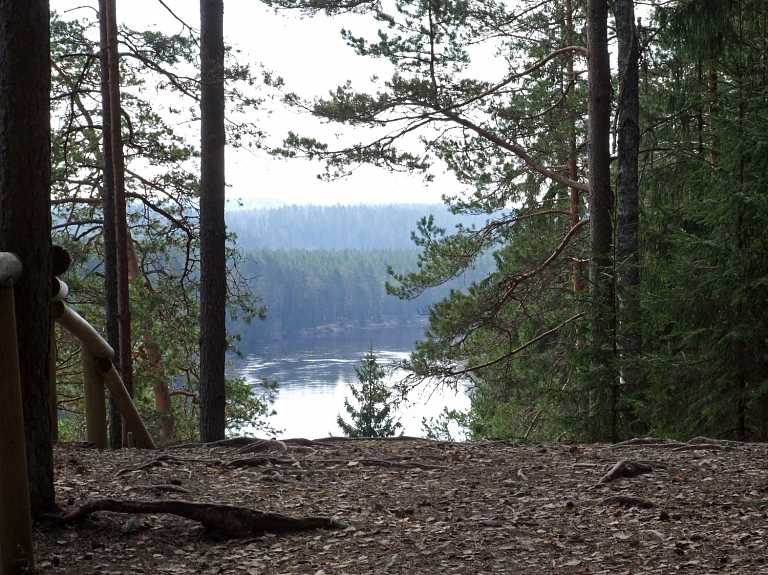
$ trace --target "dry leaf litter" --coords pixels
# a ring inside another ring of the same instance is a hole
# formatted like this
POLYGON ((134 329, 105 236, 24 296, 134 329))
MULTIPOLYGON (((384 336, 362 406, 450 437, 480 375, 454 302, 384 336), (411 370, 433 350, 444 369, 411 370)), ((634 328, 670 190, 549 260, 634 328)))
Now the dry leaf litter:
POLYGON ((246 538, 225 538, 188 519, 165 514, 134 516, 101 511, 74 525, 38 524, 35 536, 37 566, 40 573, 94 575, 186 573, 248 575, 295 573, 313 575, 374 573, 483 574, 568 574, 713 573, 768 574, 768 446, 698 439, 687 443, 641 439, 617 445, 517 445, 496 439, 464 444, 411 439, 377 440, 325 439, 314 442, 258 442, 254 445, 190 446, 153 451, 131 450, 107 451, 80 445, 60 445, 55 448, 56 501, 65 514, 94 499, 170 499, 233 505, 296 516, 323 515, 343 523, 347 527, 277 535, 269 532, 246 538))

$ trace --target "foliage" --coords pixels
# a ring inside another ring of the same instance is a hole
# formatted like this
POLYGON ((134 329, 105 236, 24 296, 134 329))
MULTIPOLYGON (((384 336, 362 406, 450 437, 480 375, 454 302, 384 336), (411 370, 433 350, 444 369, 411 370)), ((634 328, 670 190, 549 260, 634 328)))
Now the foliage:
MULTIPOLYGON (((393 74, 366 93, 348 83, 309 103, 288 92, 284 100, 325 120, 364 128, 367 140, 334 149, 310 137, 289 133, 279 154, 325 160, 327 178, 342 176, 361 162, 393 170, 421 173, 428 179, 434 166, 445 167, 467 187, 465 193, 444 199, 455 214, 485 215, 486 221, 447 232, 431 218, 424 218, 414 238, 421 251, 416 272, 393 271, 389 292, 410 300, 430 289, 460 277, 483 257, 493 257, 495 269, 462 291, 453 291, 429 309, 429 327, 404 367, 410 374, 405 386, 436 380, 454 388, 468 381, 479 390, 473 397, 478 424, 497 436, 525 435, 532 423, 538 430, 546 420, 561 422, 582 399, 556 397, 564 387, 576 395, 589 394, 572 381, 576 362, 573 336, 588 303, 574 288, 589 247, 583 193, 588 186, 578 178, 585 172, 586 117, 583 48, 585 42, 584 19, 576 3, 561 3, 430 0, 405 0, 394 4, 364 3, 358 7, 382 24, 377 36, 367 38, 345 29, 343 38, 358 55, 391 63, 393 74), (492 52, 500 65, 492 77, 476 63, 492 52), (571 159, 576 162, 576 174, 568 172, 571 159)), ((332 13, 346 10, 337 3, 284 1, 275 4, 303 9, 310 14, 322 6, 332 13)))
POLYGON ((426 417, 422 418, 422 430, 425 438, 437 441, 446 441, 453 442, 458 440, 451 433, 450 428, 452 424, 457 424, 459 431, 463 436, 463 441, 471 437, 469 430, 471 425, 471 412, 461 412, 457 410, 449 410, 446 406, 436 419, 431 417, 428 421, 426 417))
MULTIPOLYGON (((651 3, 655 12, 638 27, 643 52, 641 62, 641 246, 637 317, 620 316, 615 298, 596 307, 581 269, 589 251, 582 175, 586 173, 586 65, 580 58, 586 41, 581 2, 403 0, 396 3, 276 0, 271 5, 330 14, 351 11, 367 14, 382 25, 377 35, 368 39, 346 30, 343 37, 358 56, 391 62, 392 74, 366 93, 348 83, 311 102, 287 92, 285 102, 351 128, 366 127, 364 140, 335 149, 311 137, 290 133, 278 154, 325 160, 327 178, 342 176, 359 163, 428 175, 435 166, 444 165, 467 187, 466 193, 445 199, 455 213, 487 214, 487 222, 448 233, 427 217, 419 225, 415 238, 420 251, 417 272, 393 272, 389 292, 409 300, 458 276, 485 253, 493 256, 496 270, 430 307, 428 329, 404 367, 410 372, 404 388, 436 380, 454 387, 468 383, 473 387, 470 427, 474 436, 490 435, 525 440, 606 440, 615 420, 621 436, 652 434, 686 437, 693 435, 762 439, 768 436, 768 379, 765 246, 766 102, 768 95, 766 4, 761 0, 679 0, 651 3), (508 65, 490 80, 472 65, 482 46, 508 65), (642 354, 622 354, 619 332, 636 326, 642 334, 642 354), (590 312, 614 319, 612 328, 598 337, 584 320, 590 312), (616 376, 630 369, 639 376, 631 388, 616 376)), ((429 429, 443 433, 440 422, 429 429)))
MULTIPOLYGON (((199 260, 197 148, 167 122, 169 114, 178 115, 186 98, 197 99, 198 81, 182 73, 195 66, 198 39, 191 35, 165 36, 156 32, 139 32, 120 28, 123 126, 130 240, 129 260, 132 267, 130 293, 134 362, 134 400, 153 434, 158 437, 169 414, 157 412, 158 394, 171 392, 174 434, 162 437, 163 442, 193 439, 196 435, 199 346, 199 260), (149 87, 160 86, 173 103, 166 110, 145 98, 149 87)), ((68 249, 74 262, 64 280, 70 285, 70 303, 103 334, 104 330, 103 281, 101 110, 100 79, 96 21, 64 21, 54 14, 51 23, 52 83, 52 177, 54 240, 68 249)), ((58 377, 61 406, 72 412, 66 424, 75 432, 81 406, 81 379, 77 365, 78 342, 60 334, 58 377)), ((229 273, 229 311, 244 323, 265 314, 246 279, 238 271, 241 255, 230 238, 227 254, 229 273)), ((248 417, 266 417, 276 389, 269 385, 262 393, 252 392, 241 382, 234 380, 228 383, 232 398, 227 410, 232 429, 241 429, 248 417)), ((239 106, 256 105, 256 100, 237 93, 237 80, 253 86, 246 69, 228 70, 239 106)), ((243 123, 238 137, 244 145, 250 124, 243 123)))
POLYGON ((645 244, 647 278, 644 285, 647 395, 639 399, 638 410, 653 432, 681 438, 696 434, 758 440, 768 438, 768 358, 765 353, 768 269, 765 256, 768 239, 764 223, 768 213, 765 188, 767 127, 766 118, 766 50, 765 2, 736 0, 722 3, 698 2, 685 8, 676 19, 670 9, 659 9, 658 20, 671 23, 659 40, 657 77, 648 79, 648 92, 654 96, 649 112, 666 118, 653 132, 654 145, 660 149, 651 156, 647 181, 645 244))
POLYGON ((349 387, 358 407, 353 406, 345 396, 344 406, 347 413, 351 418, 351 423, 346 422, 341 415, 337 415, 337 422, 347 437, 391 437, 403 426, 390 415, 395 403, 392 390, 386 386, 384 369, 379 366, 371 344, 368 350, 361 358, 360 367, 354 367, 361 386, 359 390, 350 382, 349 387))

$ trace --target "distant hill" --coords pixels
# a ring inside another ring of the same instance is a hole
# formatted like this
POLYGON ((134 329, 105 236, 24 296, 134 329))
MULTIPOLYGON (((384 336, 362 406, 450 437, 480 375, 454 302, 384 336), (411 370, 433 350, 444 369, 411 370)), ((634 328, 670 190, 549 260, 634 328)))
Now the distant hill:
POLYGON ((250 209, 226 212, 227 228, 237 234, 239 246, 244 249, 332 249, 336 250, 353 249, 405 249, 415 247, 410 236, 423 216, 433 215, 436 224, 450 232, 460 223, 466 226, 473 224, 482 225, 488 216, 454 216, 441 204, 391 204, 387 205, 322 206, 314 205, 293 205, 274 208, 250 209))

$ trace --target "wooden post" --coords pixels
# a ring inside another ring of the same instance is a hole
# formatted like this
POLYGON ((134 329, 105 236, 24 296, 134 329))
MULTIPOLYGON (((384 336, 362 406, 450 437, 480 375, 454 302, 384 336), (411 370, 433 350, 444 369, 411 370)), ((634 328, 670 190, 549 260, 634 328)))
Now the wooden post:
POLYGON ((52 321, 50 327, 50 358, 49 362, 50 378, 50 394, 49 401, 50 405, 51 427, 51 438, 54 443, 58 442, 59 438, 58 431, 58 415, 57 396, 56 373, 57 352, 56 333, 56 324, 52 321))
POLYGON ((136 447, 147 449, 155 449, 155 445, 144 424, 142 419, 135 406, 111 360, 99 358, 96 363, 97 367, 103 379, 105 384, 111 393, 113 398, 118 405, 124 419, 134 438, 136 447))
POLYGON ((113 365, 111 359, 114 355, 114 350, 109 345, 88 322, 61 302, 51 302, 51 316, 60 324, 81 340, 84 346, 89 348, 96 358, 96 367, 117 405, 130 430, 134 433, 136 444, 138 448, 152 449, 156 447, 120 377, 113 365))
POLYGON ((95 447, 105 449, 109 447, 107 429, 107 423, 104 382, 96 367, 96 357, 85 344, 81 344, 81 358, 83 370, 83 376, 86 422, 86 440, 94 443, 95 447))
POLYGON ((0 459, 2 463, 0 467, 0 575, 8 575, 34 569, 30 505, 20 380, 13 286, 21 274, 22 268, 21 263, 15 255, 8 253, 0 253, 0 459))
POLYGON ((51 315, 57 323, 64 327, 79 339, 85 345, 90 349, 97 358, 106 358, 111 360, 114 356, 114 351, 109 345, 88 322, 75 312, 66 306, 61 302, 51 302, 51 315))

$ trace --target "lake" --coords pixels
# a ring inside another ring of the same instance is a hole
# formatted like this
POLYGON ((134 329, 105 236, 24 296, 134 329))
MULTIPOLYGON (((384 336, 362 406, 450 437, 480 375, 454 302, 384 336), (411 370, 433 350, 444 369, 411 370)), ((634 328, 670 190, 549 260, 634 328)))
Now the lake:
MULTIPOLYGON (((415 341, 423 335, 423 325, 349 330, 330 334, 313 335, 293 340, 270 342, 251 347, 245 341, 241 346, 244 358, 232 357, 233 364, 228 369, 228 375, 242 377, 255 386, 265 378, 279 380, 280 388, 277 400, 273 407, 278 413, 269 419, 269 423, 281 432, 278 437, 289 438, 299 437, 318 438, 330 435, 343 435, 335 420, 339 412, 349 421, 343 405, 345 396, 355 405, 349 389, 350 382, 359 385, 354 368, 371 343, 380 366, 408 357, 415 341)), ((444 408, 467 410, 471 402, 466 394, 438 389, 433 385, 424 384, 421 388, 412 392, 409 402, 396 413, 402 424, 406 435, 423 436, 422 418, 437 417, 444 408)), ((389 384, 403 377, 403 372, 396 371, 386 377, 389 384)))

